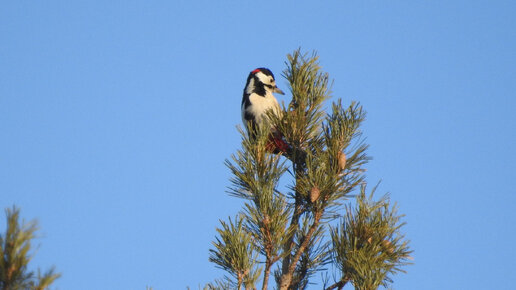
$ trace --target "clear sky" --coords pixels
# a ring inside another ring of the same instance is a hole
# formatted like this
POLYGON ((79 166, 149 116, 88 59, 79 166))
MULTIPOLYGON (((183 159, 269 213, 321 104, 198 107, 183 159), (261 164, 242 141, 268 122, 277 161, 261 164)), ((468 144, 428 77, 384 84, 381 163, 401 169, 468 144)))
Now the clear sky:
MULTIPOLYGON (((38 218, 42 229, 34 264, 45 269, 54 264, 63 275, 54 285, 60 289, 145 289, 146 284, 158 290, 196 287, 224 275, 207 260, 219 221, 235 214, 243 203, 225 193, 230 173, 223 163, 240 145, 236 125, 240 124, 240 101, 247 74, 256 67, 268 67, 276 74, 279 87, 288 92, 286 81, 280 77, 288 54, 301 47, 305 52, 318 51, 323 69, 334 79, 334 99, 361 101, 369 115, 363 128, 373 159, 368 166, 368 181, 374 184, 382 180, 378 193, 388 192, 406 216, 406 234, 414 251, 415 265, 406 268, 409 273, 395 276, 394 289, 509 289, 514 288, 516 223, 516 114, 516 1, 131 1, 3 1, 0 10, 0 207, 18 206, 26 219, 38 218)), ((289 94, 278 99, 289 102, 289 94)))

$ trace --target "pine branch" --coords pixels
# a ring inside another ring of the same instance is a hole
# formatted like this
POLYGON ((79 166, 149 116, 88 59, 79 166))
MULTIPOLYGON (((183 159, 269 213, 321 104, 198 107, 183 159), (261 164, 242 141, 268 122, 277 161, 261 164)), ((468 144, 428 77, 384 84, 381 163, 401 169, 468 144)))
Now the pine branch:
POLYGON ((31 246, 31 241, 35 238, 38 227, 37 221, 34 220, 27 223, 23 222, 20 223, 20 210, 14 206, 6 209, 7 222, 7 226, 5 234, 0 234, 0 289, 44 289, 51 285, 61 274, 55 272, 54 268, 52 268, 44 274, 38 269, 37 277, 34 272, 28 270, 28 265, 32 259, 31 246))
POLYGON ((347 166, 344 154, 342 150, 347 147, 358 132, 358 126, 365 117, 358 105, 352 104, 346 112, 340 104, 334 105, 333 114, 326 117, 327 125, 323 124, 322 102, 330 97, 328 86, 328 75, 320 72, 315 53, 309 58, 297 51, 292 55, 288 57, 287 69, 284 74, 290 84, 293 97, 287 113, 283 115, 282 122, 274 123, 285 135, 288 142, 293 148, 293 156, 287 156, 292 161, 295 174, 294 197, 294 213, 289 226, 293 234, 289 238, 289 242, 285 247, 285 257, 283 261, 280 287, 285 290, 292 281, 292 277, 301 256, 307 248, 310 239, 313 233, 318 227, 322 218, 333 218, 338 215, 333 209, 340 205, 341 201, 362 181, 360 167, 368 157, 363 153, 367 147, 361 145, 351 157, 347 166), (314 219, 307 236, 308 239, 293 253, 295 236, 299 231, 299 219, 301 215, 308 211, 313 213, 314 219), (350 174, 345 176, 341 173, 347 168, 350 174), (303 152, 301 159, 295 156, 297 152, 303 152))
POLYGON ((252 237, 249 233, 245 231, 242 218, 237 216, 234 223, 230 218, 228 223, 221 221, 222 228, 216 229, 220 236, 216 238, 216 242, 212 242, 216 249, 210 249, 210 256, 209 260, 214 263, 220 268, 225 270, 231 274, 236 279, 237 289, 240 289, 243 284, 246 288, 253 287, 260 275, 261 269, 256 267, 257 251, 252 242, 252 237))
POLYGON ((350 281, 346 278, 344 278, 344 279, 324 289, 326 290, 339 289, 341 289, 350 281))
POLYGON ((362 186, 360 194, 357 198, 357 206, 354 208, 347 206, 346 215, 339 227, 330 229, 333 245, 333 256, 334 262, 339 268, 343 278, 340 280, 348 279, 359 289, 375 289, 381 286, 386 286, 391 280, 389 275, 398 272, 404 272, 400 267, 409 264, 411 250, 408 246, 408 241, 403 241, 404 237, 399 230, 405 224, 400 222, 402 215, 398 215, 395 205, 391 207, 388 198, 384 197, 375 203, 372 198, 375 188, 367 198, 365 193, 366 187, 362 186))
MULTIPOLYGON (((299 229, 299 220, 304 211, 302 204, 302 194, 296 190, 294 198, 295 200, 294 210, 291 219, 289 227, 287 232, 289 233, 288 237, 288 241, 285 245, 284 250, 285 256, 283 260, 282 269, 282 275, 287 275, 289 271, 290 267, 292 263, 292 249, 294 249, 295 243, 295 237, 299 229)), ((294 166, 296 174, 296 180, 300 179, 304 170, 302 165, 299 164, 294 166)))
POLYGON ((52 268, 43 274, 42 274, 40 270, 38 269, 38 279, 37 285, 34 286, 34 290, 41 290, 48 289, 51 284, 62 275, 59 273, 55 273, 55 269, 53 266, 52 268))
POLYGON ((294 272, 290 289, 303 289, 307 286, 312 275, 318 271, 323 270, 323 266, 327 264, 330 260, 329 251, 328 252, 329 243, 324 239, 326 232, 326 225, 320 224, 312 235, 312 238, 308 239, 308 235, 313 218, 311 214, 303 215, 303 220, 300 233, 296 239, 296 251, 305 240, 309 239, 309 242, 305 250, 301 256, 294 272))
POLYGON ((280 285, 280 289, 288 289, 291 285, 293 275, 296 269, 298 263, 302 254, 304 253, 312 238, 314 233, 317 229, 319 225, 322 216, 322 212, 316 212, 314 216, 314 220, 304 238, 302 242, 297 249, 295 253, 287 270, 287 272, 282 274, 280 285))

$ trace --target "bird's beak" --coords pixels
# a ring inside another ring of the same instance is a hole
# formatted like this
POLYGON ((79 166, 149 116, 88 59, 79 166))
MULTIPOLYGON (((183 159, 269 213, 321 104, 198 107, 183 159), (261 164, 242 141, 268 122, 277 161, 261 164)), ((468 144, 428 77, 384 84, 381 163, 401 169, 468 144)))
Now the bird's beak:
POLYGON ((275 87, 274 90, 274 92, 282 95, 286 95, 285 94, 282 90, 277 87, 275 87))

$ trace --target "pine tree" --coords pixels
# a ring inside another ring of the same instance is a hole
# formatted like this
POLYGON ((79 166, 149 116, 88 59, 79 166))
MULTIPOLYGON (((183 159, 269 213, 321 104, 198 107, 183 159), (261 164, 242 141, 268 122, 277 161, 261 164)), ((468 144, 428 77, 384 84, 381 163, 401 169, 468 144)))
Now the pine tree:
POLYGON ((39 224, 34 220, 27 223, 19 221, 20 211, 17 207, 6 208, 7 224, 5 233, 0 235, 0 289, 5 290, 14 290, 23 289, 40 290, 47 289, 56 279, 60 277, 60 273, 55 273, 54 267, 43 273, 38 269, 37 274, 28 270, 28 265, 32 258, 31 247, 31 242, 36 236, 39 224))
POLYGON ((373 193, 366 195, 364 166, 370 158, 366 154, 367 145, 363 141, 360 126, 366 115, 360 104, 353 102, 345 107, 340 100, 333 103, 328 114, 323 109, 323 103, 331 97, 328 74, 321 71, 316 54, 302 54, 298 50, 287 56, 286 69, 283 74, 290 86, 292 100, 281 116, 272 113, 267 116, 271 126, 263 126, 257 136, 251 140, 243 130, 239 129, 242 136, 242 147, 225 163, 233 175, 228 193, 244 200, 243 210, 229 223, 222 221, 209 259, 231 275, 207 285, 205 289, 256 289, 260 279, 262 289, 267 289, 273 276, 278 289, 305 289, 315 273, 331 268, 338 273, 334 282, 325 281, 324 289, 340 289, 349 282, 357 289, 376 289, 381 285, 386 286, 391 280, 390 275, 402 271, 401 266, 408 264, 410 249, 400 229, 403 225, 395 207, 391 206, 387 196, 373 202, 373 193), (277 127, 292 148, 282 155, 270 154, 268 127, 277 127), (280 180, 290 179, 291 183, 286 189, 280 188, 280 180), (350 199, 356 193, 356 206, 352 207, 350 199))

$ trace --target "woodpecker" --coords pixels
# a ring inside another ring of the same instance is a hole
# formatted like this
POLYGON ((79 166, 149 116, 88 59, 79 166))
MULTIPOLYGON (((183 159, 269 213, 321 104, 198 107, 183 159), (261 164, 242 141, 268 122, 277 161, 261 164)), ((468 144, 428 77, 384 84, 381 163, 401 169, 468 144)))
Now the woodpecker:
MULTIPOLYGON (((283 113, 278 102, 272 93, 285 94, 282 90, 277 87, 273 73, 268 68, 258 68, 250 72, 243 93, 243 97, 241 106, 242 114, 242 119, 251 139, 256 137, 256 129, 264 124, 264 120, 267 116, 266 112, 270 110, 279 117, 283 113)), ((269 136, 269 142, 266 148, 276 154, 287 152, 289 146, 283 139, 283 135, 275 128, 271 128, 271 136, 269 136)))

